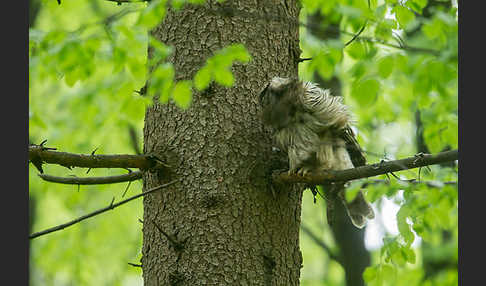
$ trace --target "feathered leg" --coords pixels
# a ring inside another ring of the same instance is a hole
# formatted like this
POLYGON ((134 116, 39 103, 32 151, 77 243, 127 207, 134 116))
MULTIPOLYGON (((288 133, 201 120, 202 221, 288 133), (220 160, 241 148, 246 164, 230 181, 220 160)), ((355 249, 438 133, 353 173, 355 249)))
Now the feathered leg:
MULTIPOLYGON (((327 208, 328 223, 331 224, 334 218, 333 207, 335 202, 340 201, 344 205, 347 213, 352 222, 356 227, 361 229, 366 225, 367 219, 374 219, 374 212, 370 204, 366 200, 361 190, 352 201, 348 203, 345 198, 345 188, 343 183, 333 183, 327 189, 329 190, 326 195, 330 198, 326 199, 328 207, 327 208)), ((344 142, 338 141, 331 144, 323 144, 320 149, 318 155, 318 160, 323 163, 319 164, 322 166, 331 165, 333 170, 340 170, 349 169, 354 167, 352 163, 348 152, 344 146, 344 142)), ((326 142, 326 138, 323 136, 323 142, 326 142)))

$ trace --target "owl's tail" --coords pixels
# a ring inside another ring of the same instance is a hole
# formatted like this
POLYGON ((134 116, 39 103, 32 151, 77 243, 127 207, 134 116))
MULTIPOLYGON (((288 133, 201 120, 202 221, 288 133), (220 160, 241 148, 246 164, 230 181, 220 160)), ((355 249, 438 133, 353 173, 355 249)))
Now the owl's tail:
POLYGON ((328 192, 327 192, 330 196, 327 200, 327 214, 328 224, 331 226, 335 218, 334 215, 334 203, 341 203, 343 204, 350 219, 353 225, 361 230, 366 224, 368 219, 373 219, 375 216, 374 212, 370 204, 366 200, 361 190, 360 190, 356 196, 351 202, 347 202, 344 192, 345 189, 343 184, 335 184, 327 186, 328 192))

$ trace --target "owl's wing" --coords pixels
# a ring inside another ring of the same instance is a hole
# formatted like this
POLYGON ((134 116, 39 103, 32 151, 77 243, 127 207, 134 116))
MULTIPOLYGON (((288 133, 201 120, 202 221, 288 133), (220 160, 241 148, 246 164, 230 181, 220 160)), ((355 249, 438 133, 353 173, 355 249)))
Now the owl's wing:
POLYGON ((350 126, 346 124, 346 126, 342 131, 341 136, 344 140, 346 145, 346 148, 351 158, 352 164, 353 162, 354 167, 357 167, 366 165, 366 159, 364 155, 364 153, 356 139, 355 135, 350 126))

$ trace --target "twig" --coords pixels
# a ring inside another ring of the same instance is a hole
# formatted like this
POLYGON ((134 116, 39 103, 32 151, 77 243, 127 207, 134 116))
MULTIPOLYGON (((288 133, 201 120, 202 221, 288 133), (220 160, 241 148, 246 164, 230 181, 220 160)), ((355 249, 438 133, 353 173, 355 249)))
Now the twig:
POLYGON ((299 64, 301 62, 312 60, 312 58, 299 58, 298 60, 299 64))
POLYGON ((361 28, 358 32, 358 33, 353 36, 349 41, 344 44, 345 47, 352 43, 355 39, 359 37, 362 32, 363 32, 366 27, 367 23, 367 22, 366 20, 364 24, 361 28))
POLYGON ((108 184, 119 183, 141 179, 142 175, 142 171, 135 171, 130 173, 121 175, 114 176, 98 177, 89 177, 85 178, 75 177, 60 177, 44 174, 39 174, 39 177, 46 181, 51 182, 65 184, 89 185, 100 184, 108 184))
POLYGON ((409 169, 458 160, 458 149, 434 154, 423 154, 399 160, 391 161, 383 161, 379 163, 338 171, 317 172, 308 174, 306 176, 302 176, 295 174, 289 174, 286 172, 277 171, 272 175, 274 182, 285 183, 296 183, 319 184, 324 184, 332 182, 342 182, 386 174, 392 172, 409 169))
POLYGON ((155 226, 159 232, 165 236, 176 250, 182 250, 184 246, 182 243, 178 242, 175 238, 168 234, 164 231, 162 229, 154 220, 151 220, 151 221, 155 226))
POLYGON ((128 265, 135 267, 142 267, 142 264, 137 264, 128 262, 128 265))
POLYGON ((129 181, 127 186, 122 195, 122 199, 124 197, 128 190, 131 184, 131 181, 129 181))
POLYGON ((90 213, 82 216, 69 222, 38 232, 29 235, 29 239, 31 239, 44 235, 57 231, 58 231, 75 224, 89 218, 100 214, 113 209, 135 199, 156 191, 171 185, 179 181, 180 180, 175 180, 170 182, 153 188, 147 191, 138 194, 121 201, 117 203, 114 203, 114 197, 109 206, 100 209, 90 213))
MULTIPOLYGON (((363 36, 358 36, 354 39, 357 39, 386 46, 411 52, 415 52, 431 54, 436 56, 440 55, 441 51, 433 49, 418 47, 410 46, 403 43, 403 45, 398 45, 386 42, 386 41, 369 37, 363 36)), ((334 30, 347 35, 355 36, 356 35, 347 31, 336 28, 330 26, 329 29, 334 30)), ((310 28, 319 27, 315 25, 299 22, 299 25, 308 28, 310 28)))
POLYGON ((147 155, 90 155, 69 153, 63 152, 59 152, 51 150, 47 150, 41 146, 37 145, 29 145, 29 161, 41 161, 42 163, 57 164, 68 168, 75 167, 98 168, 137 168, 144 170, 155 168, 156 169, 161 169, 165 166, 159 160, 155 160, 153 156, 147 155))
MULTIPOLYGON (((352 43, 357 37, 359 37, 366 27, 366 26, 368 22, 368 20, 366 20, 361 28, 358 32, 358 33, 353 36, 349 41, 344 44, 345 47, 352 43)), ((370 6, 370 0, 368 0, 368 9, 372 8, 370 6)))

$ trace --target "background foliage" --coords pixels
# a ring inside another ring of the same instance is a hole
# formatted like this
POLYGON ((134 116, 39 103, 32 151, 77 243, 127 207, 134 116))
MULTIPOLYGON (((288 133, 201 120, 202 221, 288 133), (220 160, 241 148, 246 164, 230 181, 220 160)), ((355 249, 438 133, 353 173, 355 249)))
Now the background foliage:
MULTIPOLYGON (((100 154, 135 153, 129 130, 135 130, 138 148, 141 148, 144 110, 155 94, 162 102, 173 101, 182 108, 189 108, 192 98, 192 87, 202 91, 211 81, 230 87, 234 80, 231 70, 232 61, 251 62, 251 57, 243 46, 237 43, 223 49, 208 60, 192 81, 174 82, 174 69, 168 62, 158 65, 172 52, 170 48, 150 37, 147 31, 159 23, 169 5, 179 9, 185 2, 198 3, 205 1, 156 1, 118 5, 114 2, 97 0, 63 1, 59 6, 55 0, 32 1, 41 6, 29 31, 29 138, 33 144, 48 138, 47 146, 57 147, 62 151, 88 154, 95 150, 100 154), (144 97, 137 91, 141 91, 149 74, 151 83, 144 97), (153 48, 153 58, 147 62, 147 46, 149 42, 153 48)), ((302 0, 300 40, 303 58, 313 58, 299 65, 300 78, 310 80, 314 71, 327 80, 336 75, 342 82, 344 98, 357 118, 358 139, 366 151, 369 163, 409 156, 419 151, 417 140, 422 136, 428 151, 434 152, 457 147, 457 3, 448 1, 416 0, 302 0), (308 33, 307 18, 312 13, 321 13, 324 17, 323 25, 339 26, 340 37, 322 41, 308 33), (416 121, 417 109, 421 120, 416 121), (349 42, 361 30, 359 36, 349 42)), ((368 181, 366 196, 374 203, 379 216, 369 224, 366 243, 373 255, 372 265, 363 273, 368 285, 457 285, 457 185, 442 183, 457 180, 457 165, 425 168, 420 170, 420 180, 432 181, 434 185, 404 183, 391 176, 389 184, 373 184, 371 179, 351 183, 350 194, 368 181), (431 270, 431 265, 442 260, 449 263, 431 270), (389 211, 389 206, 395 206, 395 211, 389 211)), ((128 262, 139 263, 141 252, 141 233, 142 201, 138 200, 67 229, 31 241, 30 277, 32 285, 137 285, 142 283, 140 268, 129 266, 128 262)), ((62 223, 110 203, 113 197, 119 200, 127 184, 76 187, 46 183, 37 177, 37 170, 31 166, 29 173, 32 232, 62 223)), ((343 268, 305 234, 301 234, 301 246, 304 258, 301 280, 303 285, 344 285, 343 268)), ((323 201, 314 204, 310 193, 305 191, 302 221, 332 249, 336 247, 326 221, 323 201)), ((86 170, 66 168, 50 165, 44 167, 46 174, 86 176, 86 170)), ((127 171, 92 169, 89 176, 118 175, 127 171)), ((403 179, 419 179, 419 169, 396 173, 403 179)), ((133 182, 127 195, 141 189, 141 182, 133 182)))

